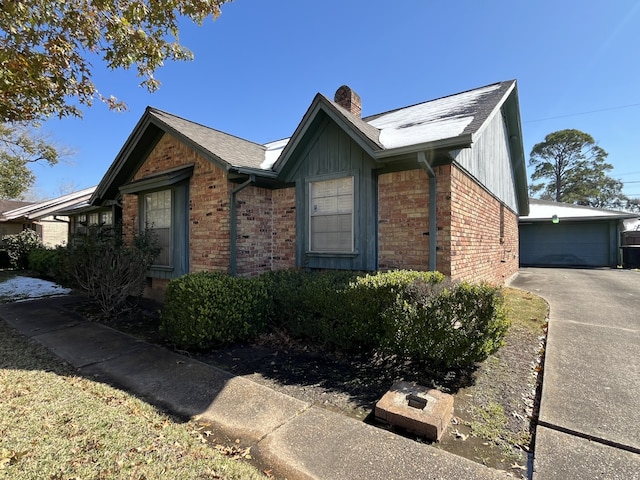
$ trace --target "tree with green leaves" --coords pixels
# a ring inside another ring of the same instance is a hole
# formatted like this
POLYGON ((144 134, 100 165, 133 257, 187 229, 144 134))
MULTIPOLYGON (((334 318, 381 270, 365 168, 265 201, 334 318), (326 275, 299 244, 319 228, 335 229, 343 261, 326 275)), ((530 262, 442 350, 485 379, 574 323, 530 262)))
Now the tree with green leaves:
POLYGON ((530 188, 532 195, 537 194, 543 199, 590 206, 598 208, 623 208, 628 199, 622 194, 623 183, 607 175, 607 172, 613 169, 612 165, 606 162, 607 152, 598 146, 591 135, 575 129, 565 129, 548 134, 543 141, 533 146, 528 165, 535 168, 531 176, 532 184, 530 188))
POLYGON ((20 123, 0 123, 0 199, 21 199, 23 195, 35 182, 35 175, 28 167, 38 162, 46 163, 51 166, 56 164, 64 157, 71 153, 67 148, 58 146, 38 129, 32 128, 20 123))
POLYGON ((193 54, 178 42, 178 24, 180 19, 186 17, 200 25, 209 16, 216 18, 220 13, 220 6, 230 0, 55 0, 7 0, 0 3, 0 123, 25 121, 32 122, 52 116, 81 116, 80 105, 90 106, 96 98, 104 101, 113 109, 125 109, 124 103, 112 96, 104 96, 92 81, 92 61, 103 61, 109 69, 128 69, 134 66, 142 80, 140 85, 153 93, 160 84, 153 74, 167 60, 190 60, 193 54))

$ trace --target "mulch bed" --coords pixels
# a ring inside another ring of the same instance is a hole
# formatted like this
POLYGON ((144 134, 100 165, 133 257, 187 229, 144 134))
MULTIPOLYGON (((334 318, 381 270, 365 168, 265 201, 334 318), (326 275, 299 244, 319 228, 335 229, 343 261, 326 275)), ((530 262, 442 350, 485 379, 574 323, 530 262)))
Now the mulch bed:
MULTIPOLYGON (((231 346, 204 352, 180 352, 311 404, 376 424, 372 412, 375 404, 396 380, 404 380, 452 394, 455 398, 454 419, 442 441, 435 446, 496 468, 511 471, 514 475, 526 477, 527 454, 536 399, 536 378, 533 373, 536 369, 541 345, 539 336, 526 329, 511 328, 506 338, 506 346, 477 367, 464 369, 436 370, 426 364, 396 357, 375 354, 363 355, 350 355, 323 351, 321 346, 309 346, 294 340, 282 333, 272 333, 264 335, 254 343, 231 346), (486 406, 497 401, 505 411, 506 419, 505 432, 512 438, 522 438, 524 445, 509 445, 503 442, 498 443, 474 437, 471 427, 476 409, 486 406)), ((163 343, 158 333, 159 317, 159 305, 146 300, 133 306, 130 311, 107 322, 110 326, 156 344, 172 347, 163 343)), ((91 320, 102 321, 94 306, 86 301, 72 308, 91 320)))

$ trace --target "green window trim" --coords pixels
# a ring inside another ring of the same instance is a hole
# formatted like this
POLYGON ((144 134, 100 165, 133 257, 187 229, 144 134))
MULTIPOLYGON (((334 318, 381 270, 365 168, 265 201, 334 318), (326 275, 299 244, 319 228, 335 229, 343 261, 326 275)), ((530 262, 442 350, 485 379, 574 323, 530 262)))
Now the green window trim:
POLYGON ((173 242, 174 233, 173 206, 175 202, 173 189, 166 189, 143 193, 139 195, 140 201, 141 225, 145 230, 149 230, 155 233, 160 249, 160 253, 152 267, 173 270, 173 265, 172 252, 174 247, 173 242))
POLYGON ((308 178, 306 182, 306 195, 308 203, 306 211, 307 231, 308 238, 306 243, 305 254, 309 256, 345 258, 354 257, 358 255, 356 247, 356 226, 355 217, 357 193, 357 172, 351 172, 308 178))
POLYGON ((189 272, 189 228, 188 224, 189 212, 189 180, 193 173, 194 163, 151 175, 134 181, 120 187, 120 193, 138 195, 138 227, 140 231, 146 228, 145 219, 144 199, 145 195, 163 191, 171 191, 171 200, 170 217, 171 226, 168 233, 170 241, 168 265, 152 265, 149 272, 149 276, 159 278, 174 278, 189 272))

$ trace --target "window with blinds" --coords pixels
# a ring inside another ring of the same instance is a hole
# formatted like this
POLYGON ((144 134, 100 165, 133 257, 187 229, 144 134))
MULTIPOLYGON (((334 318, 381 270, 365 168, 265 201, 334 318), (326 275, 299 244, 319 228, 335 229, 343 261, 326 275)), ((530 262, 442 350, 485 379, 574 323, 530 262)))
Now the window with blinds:
POLYGON ((154 263, 156 266, 171 266, 171 213, 172 211, 171 206, 172 194, 171 190, 163 190, 144 194, 144 219, 146 227, 151 230, 156 234, 158 245, 160 252, 154 263))
POLYGON ((328 253, 353 253, 354 245, 353 212, 354 198, 354 177, 345 177, 343 178, 313 182, 309 184, 310 203, 309 220, 309 248, 311 252, 328 253))

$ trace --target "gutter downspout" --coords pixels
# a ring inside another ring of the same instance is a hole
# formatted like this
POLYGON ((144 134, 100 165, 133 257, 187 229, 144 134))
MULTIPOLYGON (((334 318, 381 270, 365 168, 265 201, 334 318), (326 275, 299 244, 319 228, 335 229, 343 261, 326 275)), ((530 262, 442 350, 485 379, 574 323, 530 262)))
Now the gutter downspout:
POLYGON ((231 191, 230 198, 230 258, 229 271, 232 276, 237 276, 237 213, 236 196, 240 191, 255 182, 255 175, 250 175, 247 180, 231 191))
POLYGON ((427 160, 424 151, 421 151, 417 153, 418 158, 418 162, 425 170, 429 178, 429 271, 436 271, 437 267, 436 257, 437 249, 437 207, 436 203, 437 199, 437 184, 435 172, 427 160))

